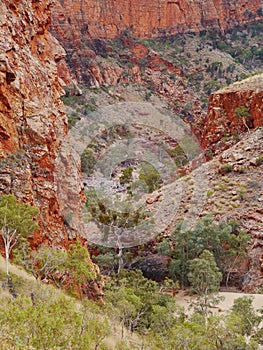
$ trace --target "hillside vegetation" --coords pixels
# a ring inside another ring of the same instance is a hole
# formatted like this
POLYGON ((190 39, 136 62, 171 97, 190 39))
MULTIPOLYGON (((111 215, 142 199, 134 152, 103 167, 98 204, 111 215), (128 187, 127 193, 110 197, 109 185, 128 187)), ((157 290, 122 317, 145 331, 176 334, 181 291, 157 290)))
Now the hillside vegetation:
POLYGON ((135 349, 155 350, 160 349, 230 349, 258 349, 262 339, 262 329, 259 324, 263 317, 262 313, 256 313, 252 305, 252 298, 248 297, 236 299, 231 311, 226 315, 203 313, 199 307, 204 304, 199 299, 193 299, 193 314, 189 317, 181 307, 176 304, 176 300, 170 295, 171 285, 167 284, 159 286, 154 282, 146 279, 138 272, 123 273, 119 276, 113 279, 107 284, 105 297, 99 302, 94 302, 85 298, 80 301, 51 286, 36 280, 22 270, 12 265, 10 271, 12 278, 12 284, 7 286, 4 271, 4 261, 1 257, 0 264, 1 287, 0 296, 1 301, 0 312, 1 329, 0 333, 1 349, 66 349, 118 349, 122 350, 135 349))

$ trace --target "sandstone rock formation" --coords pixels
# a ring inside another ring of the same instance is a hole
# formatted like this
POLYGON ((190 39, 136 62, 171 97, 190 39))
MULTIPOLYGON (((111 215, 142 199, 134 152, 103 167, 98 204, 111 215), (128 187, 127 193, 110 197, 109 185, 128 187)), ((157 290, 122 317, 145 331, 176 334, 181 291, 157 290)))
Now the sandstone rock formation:
POLYGON ((221 214, 224 218, 235 219, 241 223, 243 228, 248 232, 251 238, 247 248, 249 260, 248 261, 247 272, 244 274, 242 283, 244 291, 249 292, 258 292, 262 286, 263 282, 263 208, 262 204, 263 200, 263 186, 262 177, 263 163, 262 159, 263 153, 263 128, 260 127, 244 136, 240 142, 222 153, 219 157, 220 161, 223 165, 228 164, 233 170, 228 174, 222 175, 218 174, 218 179, 221 179, 221 183, 226 179, 232 179, 229 183, 228 189, 224 190, 225 196, 228 199, 228 211, 225 204, 225 213, 221 214), (233 209, 230 204, 238 194, 240 198, 240 203, 236 203, 233 209), (237 183, 237 191, 234 190, 237 183))
POLYGON ((247 22, 258 19, 262 16, 260 9, 262 5, 262 0, 254 0, 249 2, 245 0, 232 1, 222 0, 217 0, 209 1, 203 0, 199 1, 181 0, 139 0, 135 1, 129 0, 59 0, 53 12, 53 30, 56 35, 66 46, 70 45, 76 47, 81 41, 83 36, 87 36, 93 38, 101 38, 112 39, 117 37, 125 30, 131 31, 136 37, 155 37, 189 31, 197 32, 208 27, 215 27, 223 31, 235 24, 247 22))
MULTIPOLYGON (((147 48, 130 42, 128 38, 135 37, 143 38, 162 37, 187 32, 198 32, 204 29, 212 28, 224 32, 235 25, 242 24, 262 19, 262 0, 254 0, 249 3, 245 0, 231 1, 200 1, 140 0, 136 1, 112 0, 66 0, 58 0, 52 11, 51 31, 67 51, 67 63, 78 82, 88 86, 97 88, 103 86, 115 85, 120 82, 125 82, 125 72, 116 62, 104 60, 104 56, 111 55, 110 48, 105 46, 104 39, 112 39, 121 38, 123 46, 130 50, 120 50, 118 54, 126 56, 133 66, 128 73, 137 81, 141 81, 138 66, 138 61, 148 58, 154 66, 159 59, 158 55, 154 58, 147 48), (134 55, 133 61, 128 51, 134 55)), ((68 79, 65 79, 64 64, 59 71, 61 76, 68 84, 68 79)))
POLYGON ((67 246, 69 239, 75 237, 80 233, 81 201, 82 188, 79 163, 78 157, 74 157, 69 146, 64 144, 68 127, 63 104, 59 99, 64 93, 62 81, 58 76, 56 63, 65 58, 65 52, 54 37, 50 34, 49 29, 52 1, 3 0, 0 4, 0 142, 0 193, 13 193, 21 201, 33 204, 40 209, 39 230, 35 235, 32 244, 38 246, 43 243, 67 246))
MULTIPOLYGON (((43 243, 67 246, 69 241, 82 234, 81 213, 83 191, 78 156, 74 154, 66 140, 68 126, 63 105, 59 98, 64 94, 62 77, 65 82, 70 82, 70 74, 64 60, 67 55, 49 31, 52 0, 3 0, 0 5, 0 193, 14 193, 19 200, 35 205, 40 208, 39 230, 33 238, 32 245, 36 247, 43 243)), ((66 49, 76 76, 81 80, 85 71, 90 80, 90 86, 97 87, 104 85, 116 84, 124 77, 122 69, 118 64, 112 65, 101 57, 99 62, 96 61, 96 51, 102 42, 93 40, 97 38, 113 39, 127 30, 140 37, 154 37, 177 33, 181 31, 197 31, 209 27, 215 27, 223 31, 233 25, 245 21, 256 20, 263 14, 260 10, 261 0, 250 2, 239 0, 231 5, 228 0, 191 2, 187 1, 154 1, 142 0, 137 3, 131 1, 59 0, 54 8, 52 30, 66 49), (90 39, 98 46, 93 50, 85 46, 85 41, 90 39)), ((208 115, 201 122, 207 126, 201 129, 199 136, 204 148, 220 151, 225 147, 224 137, 256 128, 263 124, 262 95, 262 74, 231 86, 212 95, 208 115), (244 120, 235 116, 235 109, 244 106, 250 115, 244 120)), ((257 186, 260 196, 251 200, 233 198, 233 212, 229 211, 232 216, 243 221, 243 227, 247 229, 254 240, 250 250, 250 262, 258 265, 249 277, 250 290, 259 286, 258 281, 262 282, 262 274, 258 266, 262 261, 262 207, 261 165, 250 164, 251 154, 262 155, 262 148, 256 149, 262 140, 261 134, 253 139, 251 134, 242 150, 243 158, 237 159, 233 166, 239 169, 240 162, 244 158, 247 171, 253 170, 252 179, 246 186, 257 186), (247 206, 253 206, 254 199, 257 204, 257 210, 247 210, 247 206)), ((167 71, 182 76, 182 72, 173 64, 136 42, 129 42, 129 58, 133 65, 130 69, 132 78, 138 83, 142 79, 137 60, 146 59, 150 74, 156 73, 155 86, 160 85, 159 93, 167 98, 175 93, 167 83, 161 85, 160 66, 164 66, 167 71)), ((217 159, 213 171, 205 173, 213 181, 218 174, 219 160, 217 159)), ((234 175, 239 175, 235 185, 230 191, 239 192, 242 174, 235 170, 234 175)), ((184 199, 178 214, 187 213, 187 199, 184 199)), ((215 206, 214 214, 221 218, 227 216, 215 206)), ((213 209, 213 205, 209 201, 203 204, 206 211, 213 209)), ((195 196, 188 195, 190 199, 198 200, 199 193, 195 188, 195 196)), ((226 153, 221 156, 224 162, 229 162, 226 153)), ((130 36, 124 36, 123 40, 128 40, 130 36)), ((182 86, 182 98, 185 93, 182 86)))
POLYGON ((259 74, 233 84, 210 95, 208 114, 202 121, 200 138, 202 146, 204 149, 208 148, 215 152, 217 152, 228 147, 225 139, 224 138, 233 136, 238 137, 241 132, 245 132, 249 129, 253 129, 263 125, 263 74, 259 74), (240 108, 243 109, 245 116, 239 115, 240 108))

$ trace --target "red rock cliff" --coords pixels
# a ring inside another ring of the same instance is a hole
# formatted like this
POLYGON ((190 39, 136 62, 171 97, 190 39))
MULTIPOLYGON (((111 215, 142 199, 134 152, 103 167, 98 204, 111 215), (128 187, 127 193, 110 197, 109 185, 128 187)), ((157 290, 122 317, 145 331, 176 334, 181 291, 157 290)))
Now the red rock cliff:
POLYGON ((0 150, 0 193, 14 193, 19 200, 37 206, 40 210, 39 231, 34 238, 34 244, 38 245, 43 242, 67 246, 69 239, 80 233, 81 201, 82 187, 78 157, 74 158, 71 149, 65 143, 67 132, 67 121, 62 103, 60 98, 63 93, 62 82, 58 77, 56 63, 65 57, 65 52, 54 37, 50 34, 49 29, 52 0, 1 0, 0 5, 0 150))
POLYGON ((254 76, 233 84, 225 88, 214 93, 210 96, 208 113, 199 126, 201 131, 199 135, 203 149, 209 148, 215 151, 219 151, 230 146, 225 141, 232 136, 237 137, 240 133, 248 131, 248 129, 253 129, 263 125, 263 74, 259 74, 254 76))
POLYGON ((196 32, 208 27, 216 27, 223 31, 235 24, 243 23, 246 21, 256 20, 261 14, 262 0, 255 0, 251 1, 243 0, 210 0, 139 0, 135 1, 131 0, 58 0, 53 12, 53 30, 56 35, 63 43, 67 42, 75 46, 84 34, 93 38, 104 38, 111 39, 120 35, 124 30, 128 29, 132 31, 133 35, 140 37, 154 37, 161 36, 165 34, 175 34, 179 32, 192 31, 196 32))
MULTIPOLYGON (((122 37, 124 47, 131 49, 129 38, 136 37, 146 38, 151 37, 161 37, 182 32, 198 32, 203 29, 210 28, 215 28, 223 32, 227 29, 236 25, 263 19, 262 0, 254 0, 249 2, 245 0, 215 0, 211 1, 203 0, 181 0, 177 1, 167 0, 139 0, 135 1, 127 0, 57 0, 52 12, 51 31, 67 51, 67 62, 74 77, 82 84, 95 87, 114 85, 119 82, 125 82, 124 71, 118 64, 105 60, 96 54, 107 52, 108 48, 103 39, 113 39, 117 37, 122 37)), ((60 75, 68 85, 69 81, 65 76, 64 63, 59 70, 60 75)), ((129 73, 138 81, 138 68, 134 62, 134 70, 129 73)), ((124 50, 120 55, 125 56, 128 52, 124 50)))

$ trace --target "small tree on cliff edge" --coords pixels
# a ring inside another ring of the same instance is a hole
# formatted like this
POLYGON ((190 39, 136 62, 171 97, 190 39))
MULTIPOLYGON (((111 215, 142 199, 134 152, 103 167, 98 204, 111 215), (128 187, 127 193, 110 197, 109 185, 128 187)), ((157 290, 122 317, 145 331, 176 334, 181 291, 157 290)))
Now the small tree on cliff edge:
POLYGON ((9 257, 11 252, 14 247, 18 242, 20 237, 27 237, 38 228, 37 224, 33 219, 38 215, 39 211, 38 209, 32 206, 24 204, 18 203, 14 195, 2 195, 0 199, 0 233, 2 237, 4 244, 5 249, 6 269, 6 273, 9 277, 9 257))
POLYGON ((237 107, 234 111, 234 113, 235 117, 240 118, 242 118, 243 123, 246 128, 247 128, 248 132, 250 132, 250 130, 247 124, 246 118, 249 117, 251 117, 251 115, 248 109, 244 106, 239 106, 241 107, 237 107))

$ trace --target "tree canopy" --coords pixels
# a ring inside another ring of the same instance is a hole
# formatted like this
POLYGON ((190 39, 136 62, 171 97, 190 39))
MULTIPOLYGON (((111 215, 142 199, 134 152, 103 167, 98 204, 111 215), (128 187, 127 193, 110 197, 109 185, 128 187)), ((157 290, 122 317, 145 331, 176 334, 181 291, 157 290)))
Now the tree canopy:
POLYGON ((157 246, 157 251, 162 255, 170 256, 170 272, 172 277, 180 282, 181 286, 189 286, 189 281, 188 276, 191 260, 198 258, 203 251, 207 250, 213 254, 216 263, 223 276, 226 285, 230 279, 231 272, 236 268, 247 255, 246 249, 249 236, 245 231, 239 229, 238 223, 234 222, 227 222, 223 221, 218 223, 214 222, 211 215, 208 215, 201 220, 197 222, 196 226, 192 229, 188 227, 183 221, 177 225, 173 234, 168 238, 163 239, 157 246))

